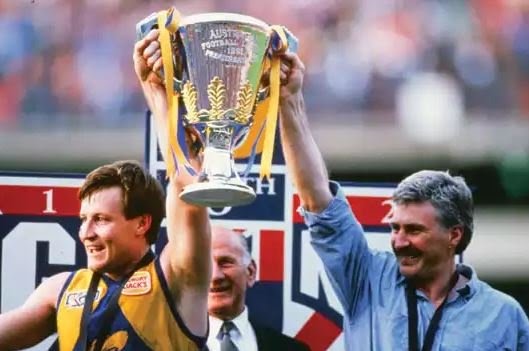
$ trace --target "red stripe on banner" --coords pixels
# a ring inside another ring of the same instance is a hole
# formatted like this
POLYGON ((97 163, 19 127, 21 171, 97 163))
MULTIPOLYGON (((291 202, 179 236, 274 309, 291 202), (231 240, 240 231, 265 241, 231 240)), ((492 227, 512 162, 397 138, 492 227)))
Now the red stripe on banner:
MULTIPOLYGON (((388 213, 390 209, 390 205, 385 205, 382 203, 390 197, 377 197, 355 196, 347 196, 347 199, 359 222, 363 225, 373 225, 375 226, 383 224, 382 220, 388 213)), ((300 199, 297 194, 293 196, 293 219, 294 223, 303 223, 303 218, 297 211, 300 205, 300 199)))
POLYGON ((293 222, 296 223, 304 223, 303 218, 297 211, 301 203, 300 204, 300 200, 299 195, 295 194, 293 197, 293 222))
POLYGON ((77 197, 78 187, 60 187, 40 186, 0 185, 0 213, 5 214, 30 215, 49 216, 78 216, 80 207, 77 197))
POLYGON ((359 222, 363 225, 381 225, 385 224, 382 222, 383 218, 387 215, 390 210, 390 205, 383 205, 383 202, 389 198, 387 197, 368 197, 348 196, 347 198, 350 205, 355 215, 359 222))
POLYGON ((322 314, 315 312, 309 319, 297 334, 295 338, 309 345, 312 351, 323 351, 328 349, 335 341, 342 332, 341 328, 323 316, 322 314))
POLYGON ((283 282, 284 253, 284 232, 279 230, 260 230, 260 256, 259 279, 261 281, 283 282))

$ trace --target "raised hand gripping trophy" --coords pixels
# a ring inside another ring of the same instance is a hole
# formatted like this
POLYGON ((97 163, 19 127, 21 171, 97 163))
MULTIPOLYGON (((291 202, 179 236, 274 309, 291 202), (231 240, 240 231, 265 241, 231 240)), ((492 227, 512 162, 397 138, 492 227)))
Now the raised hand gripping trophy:
POLYGON ((187 202, 203 206, 218 207, 246 205, 255 199, 255 192, 240 179, 234 165, 234 157, 248 157, 252 160, 258 144, 262 144, 260 177, 269 177, 278 110, 280 61, 279 55, 288 49, 295 50, 298 41, 284 28, 279 26, 271 26, 253 17, 230 13, 205 13, 181 18, 175 8, 169 10, 154 13, 137 24, 136 29, 138 39, 142 38, 153 28, 159 28, 163 65, 163 76, 169 104, 169 157, 165 161, 169 175, 178 170, 179 163, 191 171, 181 141, 182 126, 193 129, 193 134, 198 136, 204 148, 204 159, 198 182, 187 186, 180 196, 187 202), (270 84, 266 87, 261 86, 261 77, 266 71, 270 71, 270 84), (179 98, 184 101, 185 111, 179 111, 179 98))

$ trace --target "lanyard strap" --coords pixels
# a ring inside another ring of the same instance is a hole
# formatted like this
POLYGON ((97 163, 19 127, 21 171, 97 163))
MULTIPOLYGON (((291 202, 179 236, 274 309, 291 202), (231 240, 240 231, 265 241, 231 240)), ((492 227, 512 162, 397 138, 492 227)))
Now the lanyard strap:
MULTIPOLYGON (((118 301, 122 290, 129 278, 140 268, 151 262, 154 258, 154 254, 150 249, 135 266, 133 270, 124 277, 122 279, 118 287, 111 296, 104 312, 102 315, 96 335, 97 340, 93 351, 99 351, 102 347, 110 327, 112 319, 118 307, 118 301)), ((88 335, 88 322, 91 316, 93 303, 97 290, 98 283, 101 278, 101 274, 95 271, 92 276, 84 304, 81 319, 79 335, 74 350, 77 351, 87 351, 88 335)))
MULTIPOLYGON (((416 290, 409 281, 406 286, 406 296, 408 311, 408 337, 409 351, 419 351, 418 340, 418 310, 416 290)), ((439 324, 441 320, 444 308, 448 299, 450 292, 456 284, 458 276, 458 272, 455 272, 450 281, 448 292, 442 303, 436 310, 428 326, 421 351, 430 351, 433 345, 436 333, 439 327, 439 324)))
POLYGON ((75 345, 74 350, 85 351, 87 348, 87 329, 89 317, 90 316, 93 303, 96 294, 99 281, 101 277, 100 273, 94 272, 92 275, 87 293, 85 297, 83 309, 81 317, 79 336, 77 340, 75 345))

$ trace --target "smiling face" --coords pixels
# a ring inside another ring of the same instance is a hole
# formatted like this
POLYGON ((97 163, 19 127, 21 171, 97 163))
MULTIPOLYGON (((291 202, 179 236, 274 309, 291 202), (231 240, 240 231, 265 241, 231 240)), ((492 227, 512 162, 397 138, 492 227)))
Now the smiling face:
POLYGON ((99 190, 84 198, 81 202, 80 214, 81 224, 79 231, 79 237, 85 248, 87 255, 87 265, 90 269, 108 274, 112 277, 120 277, 132 269, 136 262, 145 252, 148 245, 145 237, 145 233, 149 226, 148 220, 143 215, 127 220, 123 214, 122 191, 120 187, 115 186, 99 190))
POLYGON ((213 269, 208 298, 208 312, 212 315, 223 320, 230 320, 236 317, 244 310, 246 289, 254 285, 256 274, 256 269, 255 262, 252 260, 242 244, 240 234, 234 232, 224 228, 214 228, 212 235, 212 257, 213 269))
POLYGON ((445 269, 453 264, 455 248, 461 237, 461 228, 455 228, 447 229, 440 225, 437 216, 437 212, 430 202, 413 202, 395 205, 389 220, 392 229, 391 238, 392 247, 398 261, 401 274, 407 278, 419 281, 433 281, 445 269))

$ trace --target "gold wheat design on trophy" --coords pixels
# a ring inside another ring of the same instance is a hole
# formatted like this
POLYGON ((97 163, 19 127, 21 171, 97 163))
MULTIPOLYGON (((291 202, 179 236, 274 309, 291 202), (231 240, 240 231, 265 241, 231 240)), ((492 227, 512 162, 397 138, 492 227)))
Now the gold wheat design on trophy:
MULTIPOLYGON (((224 114, 228 111, 224 111, 224 105, 226 97, 226 90, 225 85, 220 78, 216 76, 210 82, 207 89, 208 98, 211 110, 202 109, 198 112, 197 101, 197 89, 191 81, 187 81, 183 86, 182 91, 182 98, 187 110, 186 121, 189 123, 197 123, 201 121, 216 120, 223 120, 224 114)), ((247 80, 240 88, 237 94, 237 106, 235 109, 235 116, 231 117, 236 123, 240 123, 245 125, 249 123, 253 106, 254 96, 251 83, 247 80)))
POLYGON ((208 97, 211 109, 210 110, 210 118, 214 120, 221 119, 223 113, 223 109, 225 98, 225 85, 219 77, 215 76, 211 81, 207 89, 208 97))
POLYGON ((188 80, 184 85, 182 92, 182 97, 187 110, 187 121, 190 123, 194 123, 199 122, 198 114, 197 109, 197 94, 195 86, 188 80))
POLYGON ((248 124, 252 108, 253 98, 253 90, 250 82, 247 80, 240 89, 238 93, 237 106, 235 120, 238 123, 244 124, 248 124))

